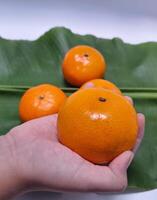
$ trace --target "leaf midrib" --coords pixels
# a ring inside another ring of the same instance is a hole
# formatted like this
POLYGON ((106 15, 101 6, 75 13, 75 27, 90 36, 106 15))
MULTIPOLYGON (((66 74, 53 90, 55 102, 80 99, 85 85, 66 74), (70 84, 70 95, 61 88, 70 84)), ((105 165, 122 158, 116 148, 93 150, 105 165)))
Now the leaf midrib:
MULTIPOLYGON (((134 88, 128 87, 130 88, 120 88, 120 90, 124 93, 122 94, 127 95, 133 98, 148 99, 146 98, 151 99, 157 99, 157 88, 134 88)), ((20 85, 22 86, 16 85, 0 85, 0 92, 16 92, 14 93, 18 92, 22 93, 26 91, 28 89, 32 87, 33 86, 20 85)), ((77 91, 78 88, 70 88, 63 87, 59 88, 61 89, 66 93, 72 93, 76 91, 77 91)))

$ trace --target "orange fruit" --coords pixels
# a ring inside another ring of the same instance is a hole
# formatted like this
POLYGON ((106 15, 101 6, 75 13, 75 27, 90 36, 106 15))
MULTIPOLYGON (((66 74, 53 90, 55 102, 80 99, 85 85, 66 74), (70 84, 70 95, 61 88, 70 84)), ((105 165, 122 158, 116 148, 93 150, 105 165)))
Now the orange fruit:
POLYGON ((67 82, 74 86, 80 86, 84 83, 92 79, 98 78, 102 78, 105 72, 106 68, 106 63, 104 58, 101 53, 97 50, 89 46, 83 45, 79 45, 69 50, 66 54, 64 58, 62 68, 64 76, 67 82))
POLYGON ((19 112, 20 118, 23 122, 44 116, 53 114, 58 112, 60 108, 60 107, 64 102, 66 99, 66 95, 63 93, 64 92, 57 87, 49 84, 42 84, 37 86, 36 86, 29 89, 25 92, 20 101, 19 106, 19 112))
POLYGON ((97 164, 102 164, 107 163, 111 161, 117 156, 124 151, 132 149, 135 143, 138 129, 136 112, 133 106, 122 96, 105 89, 99 88, 92 88, 88 89, 80 90, 72 94, 67 100, 59 112, 57 125, 58 131, 58 138, 60 142, 74 151, 80 155, 87 160, 97 164))
POLYGON ((102 79, 94 79, 92 80, 91 80, 83 84, 80 89, 92 88, 94 87, 95 89, 95 87, 107 89, 112 91, 113 92, 118 93, 116 94, 122 95, 121 91, 120 90, 116 85, 109 81, 102 79))

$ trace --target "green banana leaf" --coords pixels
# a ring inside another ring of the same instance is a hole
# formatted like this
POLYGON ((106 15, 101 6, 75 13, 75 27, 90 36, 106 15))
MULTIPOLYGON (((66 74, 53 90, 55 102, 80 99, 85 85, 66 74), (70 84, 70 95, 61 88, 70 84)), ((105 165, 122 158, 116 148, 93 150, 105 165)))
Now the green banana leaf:
POLYGON ((18 115, 18 105, 20 97, 26 89, 32 86, 43 83, 52 83, 62 88, 65 92, 69 94, 75 91, 76 89, 66 83, 64 80, 61 69, 62 60, 66 52, 72 47, 79 44, 84 44, 92 46, 98 49, 105 56, 108 66, 105 78, 113 82, 119 86, 126 95, 130 95, 134 99, 136 108, 138 112, 143 112, 146 116, 146 129, 145 136, 140 149, 136 155, 134 161, 129 169, 129 188, 148 189, 157 188, 157 125, 156 121, 157 105, 157 43, 151 42, 135 45, 128 44, 117 38, 110 40, 97 38, 91 35, 87 35, 83 36, 76 34, 65 28, 53 28, 38 39, 34 41, 7 40, 0 37, 0 134, 6 134, 8 130, 20 123, 18 115))

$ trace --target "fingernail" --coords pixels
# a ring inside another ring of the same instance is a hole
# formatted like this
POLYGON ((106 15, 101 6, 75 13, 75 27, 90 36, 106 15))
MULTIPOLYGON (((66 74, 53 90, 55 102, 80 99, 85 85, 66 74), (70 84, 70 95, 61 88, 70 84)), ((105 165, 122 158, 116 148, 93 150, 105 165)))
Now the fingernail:
POLYGON ((142 113, 138 113, 138 114, 142 119, 143 117, 144 122, 145 120, 145 115, 142 113))
POLYGON ((133 99, 129 96, 125 96, 129 103, 131 103, 133 105, 134 104, 133 99))

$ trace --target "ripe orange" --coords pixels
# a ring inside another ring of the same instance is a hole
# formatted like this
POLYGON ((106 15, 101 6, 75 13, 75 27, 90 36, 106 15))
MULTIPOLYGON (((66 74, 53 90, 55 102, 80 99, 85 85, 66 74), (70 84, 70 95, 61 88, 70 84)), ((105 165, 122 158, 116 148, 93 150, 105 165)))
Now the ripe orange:
POLYGON ((121 91, 120 90, 116 85, 109 81, 102 79, 94 79, 92 80, 91 80, 82 85, 80 89, 93 88, 93 87, 96 88, 94 87, 98 88, 97 87, 106 89, 111 90, 111 91, 116 93, 120 95, 122 95, 121 91))
POLYGON ((117 156, 124 151, 132 149, 135 143, 138 129, 136 112, 132 105, 122 96, 101 88, 92 88, 88 89, 80 90, 70 96, 65 103, 61 109, 59 113, 57 126, 58 128, 58 137, 60 142, 74 151, 86 159, 94 163, 99 164, 108 163, 117 156))
POLYGON ((105 72, 106 68, 106 63, 104 58, 101 53, 97 50, 91 47, 84 45, 79 45, 69 50, 66 54, 64 58, 62 68, 64 76, 64 77, 71 85, 76 86, 80 86, 84 83, 92 79, 98 78, 102 78, 105 72))
POLYGON ((26 121, 48 115, 56 113, 59 111, 60 107, 64 102, 66 98, 66 95, 60 89, 55 86, 48 84, 43 84, 36 86, 29 89, 25 92, 20 101, 19 106, 19 112, 20 118, 23 122, 26 121))

